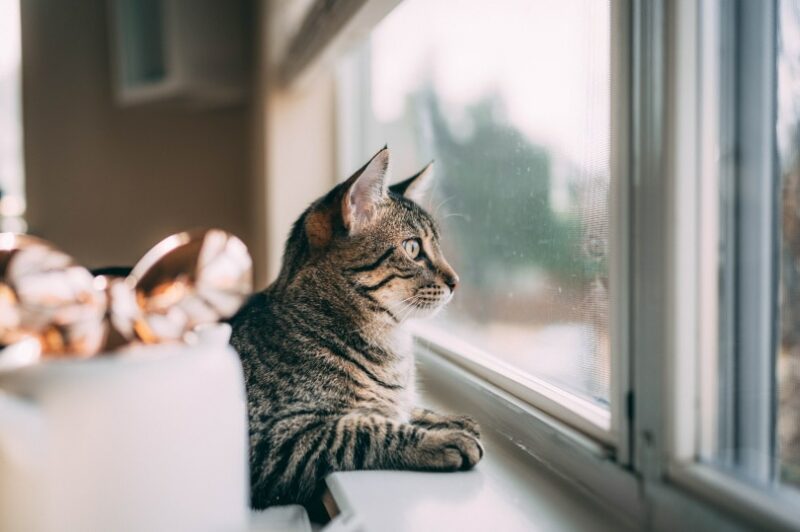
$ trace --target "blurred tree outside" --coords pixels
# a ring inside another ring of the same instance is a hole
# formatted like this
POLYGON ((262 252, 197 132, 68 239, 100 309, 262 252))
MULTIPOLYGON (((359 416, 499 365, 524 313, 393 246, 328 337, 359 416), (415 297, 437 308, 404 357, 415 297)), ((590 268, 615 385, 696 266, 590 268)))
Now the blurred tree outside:
POLYGON ((404 113, 398 120, 380 125, 378 130, 403 151, 416 152, 417 163, 433 155, 436 161, 436 194, 429 206, 442 227, 444 252, 461 277, 463 289, 445 311, 445 321, 515 366, 603 403, 608 402, 609 372, 607 245, 608 231, 608 173, 594 174, 549 147, 534 142, 508 119, 501 94, 491 93, 466 108, 448 109, 428 80, 407 97, 404 113), (547 330, 547 339, 539 335, 547 330))
MULTIPOLYGON (((439 191, 445 203, 438 214, 449 230, 447 234, 456 241, 448 248, 457 254, 463 281, 469 284, 474 301, 466 302, 463 307, 477 313, 490 306, 484 303, 509 291, 509 278, 513 276, 544 275, 564 292, 583 293, 589 283, 606 276, 605 235, 587 235, 581 215, 581 190, 573 184, 569 189, 571 209, 564 213, 555 212, 551 204, 551 156, 547 148, 532 144, 525 135, 498 117, 503 115, 502 101, 496 96, 489 96, 467 110, 471 131, 465 136, 456 135, 447 121, 434 91, 428 88, 416 93, 407 109, 415 109, 423 116, 413 122, 429 125, 437 160, 437 171, 442 177, 439 191)), ((421 131, 417 138, 427 137, 421 131)), ((478 314, 477 319, 489 317, 478 314)))
POLYGON ((800 242, 800 124, 794 124, 791 143, 793 148, 784 164, 781 211, 782 215, 781 225, 782 229, 780 298, 781 326, 780 335, 781 339, 777 373, 779 397, 778 434, 781 473, 784 481, 800 485, 800 326, 800 242))
POLYGON ((800 27, 800 3, 788 0, 782 0, 779 4, 778 60, 777 67, 778 78, 777 97, 778 108, 777 121, 778 154, 781 181, 780 202, 780 272, 779 295, 780 323, 776 373, 775 377, 778 391, 777 436, 779 472, 782 480, 800 487, 800 42, 797 38, 800 27))

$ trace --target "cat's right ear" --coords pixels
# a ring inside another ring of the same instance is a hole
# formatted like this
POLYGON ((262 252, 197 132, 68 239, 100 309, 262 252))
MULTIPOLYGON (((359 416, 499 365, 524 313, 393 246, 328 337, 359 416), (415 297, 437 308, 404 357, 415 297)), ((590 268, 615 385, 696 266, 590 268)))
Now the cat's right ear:
POLYGON ((305 230, 310 244, 316 248, 324 248, 329 244, 333 236, 335 227, 343 227, 347 233, 352 234, 356 232, 373 219, 379 204, 387 198, 386 184, 389 160, 389 149, 385 147, 377 153, 360 169, 347 180, 336 187, 325 197, 312 207, 305 220, 305 230))
POLYGON ((350 233, 354 233, 371 221, 376 214, 378 205, 387 199, 387 189, 386 185, 389 162, 389 148, 384 147, 359 171, 349 178, 343 185, 343 194, 341 200, 341 217, 344 228, 350 233))

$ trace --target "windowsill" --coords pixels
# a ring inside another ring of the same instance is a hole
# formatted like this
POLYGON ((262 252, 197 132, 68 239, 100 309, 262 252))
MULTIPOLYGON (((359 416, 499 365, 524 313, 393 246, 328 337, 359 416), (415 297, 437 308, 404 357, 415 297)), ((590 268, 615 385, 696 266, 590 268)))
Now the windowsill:
POLYGON ((382 531, 475 530, 529 531, 536 530, 624 530, 632 527, 615 517, 598 503, 582 494, 539 464, 533 463, 524 452, 504 442, 504 438, 488 434, 484 438, 486 456, 473 471, 453 473, 428 473, 384 471, 362 471, 333 474, 327 480, 328 487, 342 515, 351 525, 348 530, 382 531))
MULTIPOLYGON (((338 514, 325 532, 349 532, 427 530, 565 530, 644 529, 677 530, 689 529, 744 530, 748 525, 779 527, 787 522, 752 513, 752 505, 738 498, 742 507, 737 512, 728 500, 710 504, 673 484, 650 482, 615 461, 613 450, 579 431, 524 402, 419 343, 417 351, 421 400, 424 405, 443 412, 464 413, 474 416, 481 424, 487 454, 473 471, 456 473, 431 473, 376 471, 338 473, 328 477, 327 484, 338 514)), ((701 484, 693 483, 693 487, 708 494, 701 484)))
MULTIPOLYGON (((427 406, 441 411, 474 415, 481 424, 486 455, 473 471, 453 473, 430 473, 387 471, 368 471, 337 473, 327 478, 327 486, 340 513, 330 526, 334 530, 383 530, 392 531, 445 530, 621 530, 633 528, 632 521, 553 472, 557 469, 549 459, 531 457, 550 445, 553 449, 571 448, 572 452, 599 465, 601 471, 610 462, 607 449, 566 426, 535 412, 508 395, 490 400, 479 397, 482 383, 451 363, 421 348, 418 353, 421 401, 427 406), (508 425, 508 421, 521 423, 521 431, 536 431, 540 436, 519 433, 508 425), (477 402, 464 401, 464 397, 452 393, 452 386, 458 387, 477 402), (507 415, 492 410, 493 402, 497 408, 507 409, 507 415)), ((608 478, 609 486, 615 485, 613 479, 608 478)), ((578 459, 575 466, 583 467, 578 459)))

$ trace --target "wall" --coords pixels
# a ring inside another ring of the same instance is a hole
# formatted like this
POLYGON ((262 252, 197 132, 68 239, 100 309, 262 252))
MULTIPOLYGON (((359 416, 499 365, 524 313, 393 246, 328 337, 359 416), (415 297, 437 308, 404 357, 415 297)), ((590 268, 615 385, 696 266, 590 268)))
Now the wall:
MULTIPOLYGON (((28 219, 31 232, 53 241, 88 266, 131 264, 160 239, 176 231, 199 226, 218 226, 236 233, 249 243, 259 240, 255 214, 252 139, 249 105, 204 111, 170 108, 119 108, 112 100, 106 1, 23 0, 22 5, 23 77, 23 109, 28 219)), ((260 247, 254 253, 259 268, 263 268, 260 247)))
POLYGON ((328 75, 318 75, 310 86, 294 91, 276 89, 271 90, 267 99, 267 192, 267 239, 269 243, 268 263, 268 276, 274 279, 280 268, 284 243, 294 222, 312 201, 324 194, 335 184, 334 117, 333 78, 328 75))
POLYGON ((257 85, 260 89, 255 93, 263 126, 261 141, 254 143, 261 148, 256 167, 261 175, 263 206, 262 226, 266 228, 265 242, 267 261, 265 274, 268 279, 275 278, 280 269, 284 244, 293 223, 311 202, 328 191, 336 182, 336 158, 335 84, 333 72, 321 69, 298 86, 286 87, 278 83, 276 72, 282 58, 280 52, 302 19, 303 5, 308 6, 308 2, 268 2, 269 6, 261 12, 260 25, 262 29, 257 85))

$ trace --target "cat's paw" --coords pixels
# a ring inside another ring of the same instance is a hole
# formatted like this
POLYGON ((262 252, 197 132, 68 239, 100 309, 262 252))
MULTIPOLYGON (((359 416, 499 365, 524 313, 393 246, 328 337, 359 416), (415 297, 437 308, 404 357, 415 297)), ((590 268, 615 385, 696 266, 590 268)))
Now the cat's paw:
POLYGON ((469 433, 480 440, 481 434, 480 427, 477 421, 469 415, 460 415, 458 416, 451 416, 448 420, 452 427, 469 433))
POLYGON ((415 412, 415 418, 412 422, 417 425, 430 430, 459 430, 468 432, 477 438, 481 437, 480 427, 476 420, 470 416, 466 415, 455 415, 439 414, 429 410, 420 409, 415 412))
POLYGON ((459 430, 450 430, 448 431, 441 431, 437 436, 438 452, 435 452, 434 461, 439 463, 437 469, 448 471, 467 470, 472 468, 483 458, 484 450, 482 444, 474 435, 468 432, 459 430))

